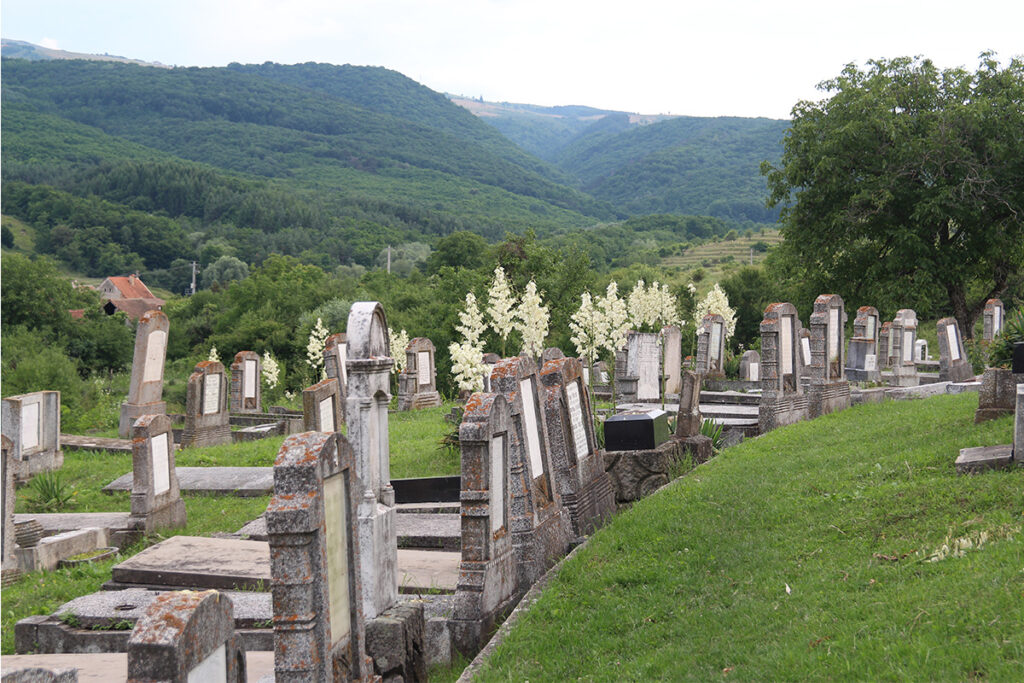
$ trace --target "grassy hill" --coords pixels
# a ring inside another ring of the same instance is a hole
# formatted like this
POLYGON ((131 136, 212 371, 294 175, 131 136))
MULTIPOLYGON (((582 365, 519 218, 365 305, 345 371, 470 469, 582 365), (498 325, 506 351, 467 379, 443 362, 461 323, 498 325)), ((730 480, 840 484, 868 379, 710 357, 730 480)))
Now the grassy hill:
POLYGON ((730 240, 716 241, 689 247, 681 254, 672 255, 662 258, 661 263, 667 266, 674 266, 686 269, 701 267, 707 268, 722 263, 736 262, 742 264, 751 264, 751 257, 754 265, 763 261, 768 251, 759 251, 755 246, 762 242, 770 248, 782 242, 782 237, 778 230, 765 228, 763 232, 730 240))

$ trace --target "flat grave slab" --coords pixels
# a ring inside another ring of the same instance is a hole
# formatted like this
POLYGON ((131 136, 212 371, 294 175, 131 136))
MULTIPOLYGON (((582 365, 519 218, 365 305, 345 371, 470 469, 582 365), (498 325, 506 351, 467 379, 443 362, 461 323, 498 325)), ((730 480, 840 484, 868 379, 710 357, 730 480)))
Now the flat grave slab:
MULTIPOLYGON (((117 591, 102 591, 79 597, 65 603, 52 613, 55 618, 69 611, 77 616, 82 628, 107 625, 112 621, 126 620, 134 623, 143 616, 147 608, 163 591, 154 591, 143 588, 131 588, 117 591)), ((273 617, 271 596, 270 592, 244 591, 223 591, 231 599, 236 628, 252 628, 258 623, 265 622, 273 617)))
MULTIPOLYGON (((29 667, 64 668, 74 668, 78 670, 78 683, 109 683, 127 680, 127 653, 94 653, 84 654, 71 654, 15 655, 4 655, 0 668, 4 674, 12 670, 29 667)), ((246 678, 248 683, 256 683, 262 679, 273 680, 274 664, 272 651, 247 651, 246 656, 246 678)))
MULTIPOLYGON (((402 512, 396 516, 396 529, 399 548, 427 548, 451 550, 459 550, 461 546, 461 517, 455 514, 411 513, 402 512)), ((242 527, 235 535, 248 536, 250 540, 267 541, 266 518, 261 516, 242 527)))
POLYGON ((42 525, 47 535, 51 535, 68 531, 72 531, 92 527, 97 527, 115 530, 127 528, 130 512, 94 512, 92 513, 19 513, 14 515, 15 523, 24 522, 34 519, 42 525))
POLYGON ((458 581, 461 552, 434 550, 406 549, 398 548, 398 559, 399 592, 404 593, 428 593, 433 592, 454 593, 458 581))
POLYGON ((1007 469, 1013 466, 1013 445, 997 445, 962 449, 955 463, 957 473, 962 474, 985 471, 992 469, 1007 469))
MULTIPOLYGON (((255 497, 273 494, 273 467, 175 467, 181 491, 217 495, 232 495, 242 497, 255 497)), ((132 491, 133 473, 129 472, 115 480, 103 488, 103 492, 132 491)))
POLYGON ((64 434, 60 434, 60 440, 61 448, 67 450, 97 450, 132 454, 132 442, 128 439, 123 439, 64 434))
POLYGON ((716 391, 702 390, 700 393, 700 402, 703 404, 728 404, 751 405, 758 406, 760 399, 760 392, 722 391, 716 391))

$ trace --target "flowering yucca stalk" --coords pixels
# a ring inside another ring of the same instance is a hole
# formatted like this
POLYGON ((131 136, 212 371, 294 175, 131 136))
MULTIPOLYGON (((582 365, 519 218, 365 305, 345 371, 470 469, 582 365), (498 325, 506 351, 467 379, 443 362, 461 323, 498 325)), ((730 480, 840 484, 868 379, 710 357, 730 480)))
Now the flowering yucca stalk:
POLYGON ((269 351, 266 351, 263 356, 261 366, 262 378, 269 391, 273 389, 278 385, 280 372, 280 368, 279 364, 271 355, 269 351))
POLYGON ((606 331, 604 337, 600 340, 602 343, 601 347, 614 354, 624 345, 630 325, 625 301, 619 298, 617 294, 617 283, 612 280, 607 287, 605 297, 597 300, 596 307, 603 316, 606 331))
POLYGON ((717 314, 722 316, 725 322, 724 331, 726 340, 734 334, 736 322, 735 309, 731 308, 726 294, 717 283, 716 283, 703 300, 697 303, 694 313, 694 321, 698 326, 707 314, 717 314))
POLYGON ((590 292, 586 291, 581 294, 581 306, 571 317, 569 324, 570 330, 572 332, 571 341, 575 344, 578 355, 588 360, 588 365, 592 366, 602 346, 602 341, 606 335, 607 326, 603 314, 594 306, 590 292))
POLYGON ((408 333, 403 328, 398 334, 389 328, 388 329, 390 344, 390 353, 393 360, 392 373, 399 374, 404 370, 407 364, 407 359, 405 351, 410 341, 408 333))
POLYGON ((483 363, 483 354, 481 346, 471 344, 468 340, 464 339, 461 343, 452 342, 449 346, 449 351, 452 361, 452 373, 460 390, 474 392, 483 390, 483 379, 490 370, 490 366, 483 363))
POLYGON ((220 359, 218 351, 215 345, 211 347, 208 357, 208 361, 216 362, 220 362, 220 359))
POLYGON ((459 317, 461 324, 455 326, 455 330, 460 333, 469 344, 475 346, 482 346, 481 337, 485 329, 485 325, 483 317, 479 309, 476 298, 473 292, 468 292, 465 299, 465 309, 459 312, 459 317))
POLYGON ((509 335, 514 328, 514 310, 516 306, 516 301, 505 275, 503 268, 499 266, 494 270, 494 279, 488 292, 488 302, 487 313, 491 320, 491 326, 502 339, 502 355, 504 358, 506 351, 506 342, 509 335))
POLYGON ((547 307, 543 305, 541 296, 537 291, 536 283, 532 279, 528 284, 516 312, 516 328, 521 334, 523 341, 523 352, 535 358, 540 356, 543 350, 543 344, 548 332, 549 315, 547 307))
POLYGON ((310 333, 307 348, 307 357, 306 362, 313 369, 315 374, 323 374, 324 363, 323 356, 326 340, 330 333, 323 324, 321 318, 318 317, 315 325, 310 333))

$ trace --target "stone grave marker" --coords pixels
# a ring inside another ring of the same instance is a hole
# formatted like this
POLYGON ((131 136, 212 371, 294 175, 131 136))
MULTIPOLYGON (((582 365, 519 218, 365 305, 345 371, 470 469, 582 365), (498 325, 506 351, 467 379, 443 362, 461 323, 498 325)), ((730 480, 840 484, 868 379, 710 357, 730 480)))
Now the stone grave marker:
POLYGON ((876 308, 869 306, 862 306, 857 311, 853 327, 853 336, 849 341, 846 366, 846 376, 850 381, 859 382, 879 382, 881 378, 878 337, 879 333, 879 315, 876 308))
POLYGON ((482 362, 486 365, 491 366, 492 370, 485 375, 483 379, 483 390, 486 394, 492 392, 491 383, 491 372, 493 372, 493 367, 502 360, 498 354, 494 353, 486 353, 483 355, 482 362))
POLYGON ((509 517, 508 527, 511 533, 516 563, 516 584, 523 593, 551 566, 566 554, 573 539, 570 519, 562 504, 561 497, 553 485, 547 425, 541 397, 537 366, 531 357, 520 356, 503 360, 494 366, 491 377, 491 386, 504 397, 509 406, 512 430, 509 435, 510 466, 509 517))
POLYGON ((845 350, 844 333, 847 317, 843 300, 839 295, 826 294, 816 297, 810 321, 811 345, 811 384, 808 393, 809 417, 815 417, 850 407, 850 388, 845 376, 845 362, 843 356, 845 350))
POLYGON ((705 377, 718 378, 724 377, 725 337, 725 325, 724 318, 717 314, 707 314, 702 320, 697 332, 697 353, 696 360, 698 373, 705 377))
POLYGON ((225 371, 223 365, 216 361, 202 361, 196 365, 187 382, 185 425, 182 435, 182 447, 202 447, 230 443, 232 442, 225 371))
POLYGON ((911 309, 900 309, 891 324, 889 341, 893 350, 893 358, 892 363, 893 375, 891 381, 892 386, 918 386, 919 378, 916 368, 914 353, 917 329, 917 320, 916 313, 911 309))
POLYGON ((917 339, 915 342, 915 348, 914 357, 916 362, 921 362, 928 361, 930 357, 928 342, 922 339, 917 339))
POLYGON ((246 679, 245 650, 235 632, 232 603, 228 596, 211 590, 202 592, 178 591, 160 594, 136 623, 128 642, 127 652, 128 668, 128 683, 150 683, 157 681, 172 683, 244 683, 246 679))
POLYGON ((343 332, 329 335, 325 342, 324 357, 326 377, 338 380, 339 404, 344 419, 347 400, 348 374, 347 368, 348 350, 347 335, 343 332))
POLYGON ((342 421, 342 412, 338 388, 339 384, 336 379, 329 378, 303 390, 303 428, 307 431, 312 431, 328 433, 339 431, 342 421))
POLYGON ((798 333, 800 343, 800 347, 802 366, 801 371, 803 376, 809 374, 812 359, 811 346, 810 342, 811 340, 810 330, 806 328, 801 328, 798 333))
POLYGON ((132 431, 133 469, 130 510, 128 528, 141 533, 148 533, 161 528, 179 528, 186 525, 186 509, 181 497, 175 462, 174 440, 170 418, 165 415, 145 415, 137 418, 132 431))
POLYGON ((701 380, 700 376, 689 370, 684 370, 682 376, 682 385, 680 393, 675 436, 679 438, 684 439, 700 434, 702 419, 699 403, 701 380))
POLYGON ((46 666, 29 666, 13 669, 4 669, 2 683, 79 683, 78 668, 74 667, 54 668, 46 666))
POLYGON ((20 573, 15 552, 14 510, 15 498, 15 492, 13 468, 13 444, 6 434, 0 434, 0 448, 2 455, 0 477, 3 481, 2 498, 2 517, 0 533, 2 537, 2 552, 0 552, 0 572, 2 572, 2 585, 5 586, 16 579, 20 573))
POLYGON ((939 355, 939 381, 963 382, 972 379, 974 375, 973 369, 965 351, 958 324, 955 318, 947 317, 937 321, 937 328, 939 355))
POLYGON ((36 473, 61 469, 63 462, 63 455, 60 442, 60 391, 42 391, 2 398, 1 431, 10 441, 11 471, 16 481, 26 481, 36 473))
POLYGON ((681 389, 682 373, 682 337, 680 328, 675 325, 669 325, 661 329, 664 358, 665 394, 674 396, 678 395, 681 389))
POLYGON ((1003 303, 999 298, 988 299, 985 305, 983 316, 984 321, 983 338, 986 341, 992 341, 1002 330, 1004 323, 1004 316, 1005 312, 1003 303))
POLYGON ((761 357, 757 350, 748 350, 742 354, 739 367, 740 379, 744 381, 753 382, 760 382, 760 377, 761 357))
POLYGON ((547 347, 542 351, 541 358, 541 364, 545 363, 549 360, 565 358, 563 351, 559 348, 555 347, 547 347))
POLYGON ((610 478, 604 468, 593 429, 589 397, 582 383, 582 370, 578 359, 566 358, 546 362, 541 371, 541 383, 544 388, 544 411, 548 429, 551 460, 555 486, 569 514, 575 536, 581 537, 590 533, 601 525, 615 510, 614 492, 610 478))
POLYGON ((230 412, 235 414, 258 413, 262 411, 262 362, 259 354, 252 351, 240 351, 235 356, 231 366, 230 412))
POLYGON ((275 681, 282 683, 373 680, 373 666, 366 656, 366 636, 361 591, 359 512, 361 494, 354 453, 343 435, 336 433, 307 432, 286 438, 274 462, 274 495, 266 511, 267 536, 270 547, 271 587, 273 602, 275 681))
POLYGON ((878 358, 879 370, 890 368, 892 366, 893 354, 893 338, 891 334, 891 328, 892 322, 886 321, 881 326, 879 330, 878 345, 878 358))
POLYGON ((975 423, 979 423, 1005 415, 1013 414, 1015 408, 1017 383, 1024 383, 1024 375, 1015 375, 1011 368, 987 368, 983 373, 979 395, 979 404, 975 414, 975 423))
POLYGON ((1019 463, 1024 463, 1024 383, 1016 385, 1016 401, 1015 414, 1014 437, 1014 460, 1019 463))
POLYGON ((807 418, 808 412, 808 401, 800 381, 803 370, 803 353, 800 332, 802 328, 794 305, 785 303, 772 303, 766 308, 763 320, 760 325, 761 339, 761 384, 762 392, 759 404, 759 430, 765 433, 779 426, 794 423, 807 418))
POLYGON ((119 426, 119 435, 123 438, 129 438, 135 419, 142 415, 166 414, 166 404, 162 399, 163 378, 169 327, 168 317, 160 310, 149 310, 140 317, 136 330, 136 337, 128 397, 121 407, 119 426))
POLYGON ((434 344, 428 338, 420 337, 411 340, 405 349, 406 357, 406 367, 399 376, 398 409, 402 411, 414 410, 441 405, 441 399, 436 387, 435 350, 434 344))

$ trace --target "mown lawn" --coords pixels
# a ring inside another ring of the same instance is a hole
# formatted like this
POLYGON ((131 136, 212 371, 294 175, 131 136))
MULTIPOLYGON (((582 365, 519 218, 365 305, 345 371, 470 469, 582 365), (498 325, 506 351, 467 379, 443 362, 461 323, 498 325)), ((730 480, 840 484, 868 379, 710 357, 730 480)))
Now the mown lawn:
POLYGON ((1011 442, 1012 417, 974 426, 975 394, 863 406, 782 429, 732 448, 664 491, 620 514, 573 559, 497 651, 479 679, 524 681, 599 680, 1021 680, 1024 655, 1024 470, 960 477, 952 465, 960 447, 1011 442))

